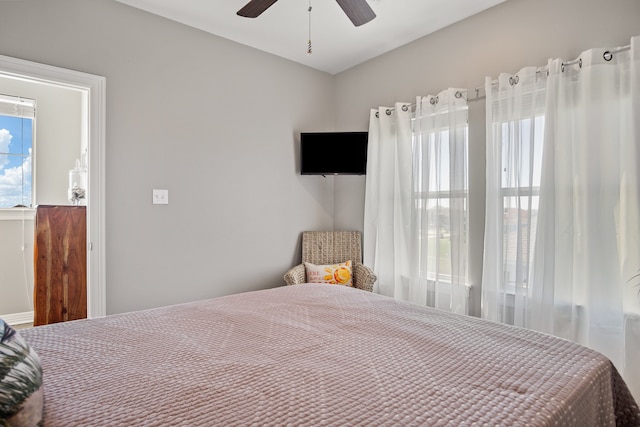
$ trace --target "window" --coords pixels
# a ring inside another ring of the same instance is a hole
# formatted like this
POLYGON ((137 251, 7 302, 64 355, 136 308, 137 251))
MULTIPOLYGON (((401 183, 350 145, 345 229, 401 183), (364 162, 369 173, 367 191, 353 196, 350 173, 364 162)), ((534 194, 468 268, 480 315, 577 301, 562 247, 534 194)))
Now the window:
MULTIPOLYGON (((456 274, 455 281, 464 283, 466 270, 452 269, 453 257, 459 253, 466 261, 467 247, 467 232, 468 188, 466 168, 466 158, 457 165, 451 163, 450 153, 453 148, 449 139, 449 129, 430 133, 418 143, 414 138, 415 163, 414 186, 415 208, 420 220, 418 225, 420 240, 419 249, 421 253, 419 268, 420 277, 435 281, 452 282, 452 275, 456 274), (460 178, 452 183, 452 171, 462 166, 464 171, 458 170, 460 178), (456 244, 463 243, 453 253, 452 249, 456 244), (452 226, 452 221, 462 226, 452 226), (426 172, 430 176, 423 176, 426 172)), ((463 145, 463 153, 467 152, 467 130, 465 127, 463 140, 458 142, 463 145)))
POLYGON ((35 101, 6 95, 0 95, 0 209, 19 207, 32 208, 34 198, 32 172, 34 138, 35 101))
POLYGON ((416 226, 418 261, 416 267, 421 286, 426 290, 426 305, 460 313, 467 313, 468 269, 468 106, 461 92, 455 89, 449 89, 434 97, 423 98, 413 121, 413 191, 414 221, 416 226))
POLYGON ((533 253, 539 203, 544 122, 544 116, 537 115, 533 117, 499 124, 501 131, 502 166, 501 191, 503 206, 503 245, 504 285, 512 294, 517 286, 527 289, 530 259, 533 253))

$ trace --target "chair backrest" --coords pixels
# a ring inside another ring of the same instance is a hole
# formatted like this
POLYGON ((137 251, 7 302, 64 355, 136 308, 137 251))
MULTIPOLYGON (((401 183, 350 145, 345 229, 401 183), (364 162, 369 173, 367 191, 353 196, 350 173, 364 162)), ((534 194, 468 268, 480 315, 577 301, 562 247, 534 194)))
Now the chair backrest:
POLYGON ((309 262, 315 264, 332 264, 344 262, 351 259, 354 264, 360 264, 362 261, 361 244, 361 233, 358 231, 304 231, 302 238, 302 262, 309 262))

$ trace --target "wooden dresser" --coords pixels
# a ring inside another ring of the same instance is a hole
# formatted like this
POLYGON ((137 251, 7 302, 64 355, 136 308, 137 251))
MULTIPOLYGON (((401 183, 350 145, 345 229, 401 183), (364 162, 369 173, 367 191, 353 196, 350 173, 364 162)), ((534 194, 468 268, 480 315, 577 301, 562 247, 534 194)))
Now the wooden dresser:
POLYGON ((87 279, 86 206, 61 206, 39 205, 36 210, 34 256, 34 326, 86 318, 87 314, 87 279))

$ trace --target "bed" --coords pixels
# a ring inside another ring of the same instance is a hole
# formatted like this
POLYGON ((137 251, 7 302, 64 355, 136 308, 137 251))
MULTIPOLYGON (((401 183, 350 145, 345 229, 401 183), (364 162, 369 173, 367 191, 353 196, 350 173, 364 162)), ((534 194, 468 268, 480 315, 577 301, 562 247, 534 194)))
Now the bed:
POLYGON ((535 332, 422 307, 356 289, 334 285, 302 284, 93 319, 61 323, 19 331, 39 356, 44 374, 44 426, 332 426, 453 426, 480 425, 577 426, 640 425, 640 412, 622 379, 606 357, 581 345, 535 332))

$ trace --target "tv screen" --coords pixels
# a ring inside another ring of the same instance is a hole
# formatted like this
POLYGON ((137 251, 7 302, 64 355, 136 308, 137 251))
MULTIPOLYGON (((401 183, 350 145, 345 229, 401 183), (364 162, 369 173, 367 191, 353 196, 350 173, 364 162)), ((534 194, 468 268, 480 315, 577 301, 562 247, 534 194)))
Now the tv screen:
POLYGON ((341 174, 362 175, 366 174, 368 132, 310 132, 300 134, 301 154, 301 175, 332 175, 341 174))

